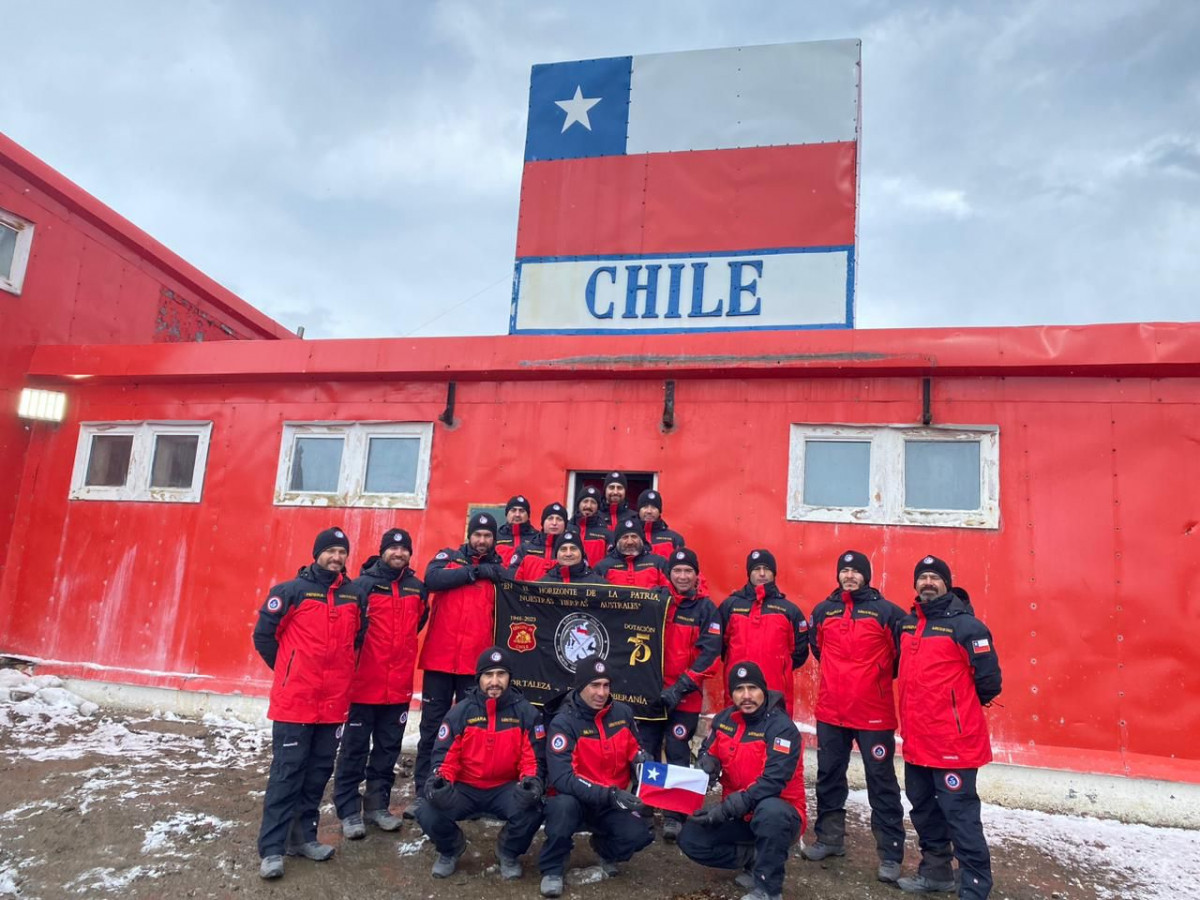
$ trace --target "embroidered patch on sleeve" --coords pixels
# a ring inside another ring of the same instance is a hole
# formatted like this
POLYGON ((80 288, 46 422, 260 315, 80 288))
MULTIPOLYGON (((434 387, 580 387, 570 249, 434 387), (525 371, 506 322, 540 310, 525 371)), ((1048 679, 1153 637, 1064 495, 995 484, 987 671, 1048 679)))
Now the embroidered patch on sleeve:
POLYGON ((774 751, 786 753, 791 751, 791 741, 780 737, 776 737, 773 742, 772 747, 774 751))
POLYGON ((716 634, 721 634, 721 627, 720 623, 716 621, 712 621, 708 627, 709 633, 716 634))
POLYGON ((991 651, 990 642, 986 637, 972 641, 972 649, 975 654, 979 654, 986 653, 991 651))

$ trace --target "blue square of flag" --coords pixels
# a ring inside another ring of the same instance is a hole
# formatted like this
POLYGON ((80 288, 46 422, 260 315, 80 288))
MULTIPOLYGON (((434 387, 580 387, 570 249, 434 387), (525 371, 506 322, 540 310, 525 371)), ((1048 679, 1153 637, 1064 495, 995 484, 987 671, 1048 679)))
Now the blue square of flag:
POLYGON ((632 56, 536 65, 532 68, 525 161, 590 157, 624 154, 626 147, 632 56))

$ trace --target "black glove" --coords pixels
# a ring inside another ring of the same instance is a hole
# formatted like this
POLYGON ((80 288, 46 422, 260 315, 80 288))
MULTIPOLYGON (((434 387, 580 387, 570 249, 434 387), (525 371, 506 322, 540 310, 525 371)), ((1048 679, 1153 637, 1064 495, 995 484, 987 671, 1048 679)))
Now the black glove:
POLYGON ((702 809, 689 816, 689 820, 704 826, 714 826, 719 825, 725 822, 727 818, 722 804, 717 804, 706 809, 702 809))
POLYGON ((440 775, 435 775, 428 780, 425 787, 426 797, 433 806, 439 809, 447 809, 452 803, 455 787, 452 782, 440 775))
POLYGON ((482 563, 477 567, 479 576, 491 581, 496 582, 507 579, 510 577, 507 571, 501 565, 490 563, 482 563))
POLYGON ((532 808, 539 803, 543 795, 544 787, 541 779, 536 776, 528 776, 521 779, 517 784, 514 794, 514 801, 520 808, 532 808))
POLYGON ((697 762, 697 767, 708 775, 710 788, 718 779, 722 769, 721 762, 716 758, 706 753, 701 755, 697 762))
POLYGON ((751 804, 747 795, 744 791, 739 791, 725 796, 721 804, 722 809, 726 818, 730 820, 740 819, 749 813, 751 804))
POLYGON ((636 795, 626 790, 619 789, 614 787, 609 789, 609 798, 610 806, 619 809, 640 813, 646 809, 646 804, 636 795))
POLYGON ((698 685, 684 672, 673 685, 662 692, 660 696, 660 701, 665 708, 669 712, 675 709, 686 695, 696 690, 698 685))

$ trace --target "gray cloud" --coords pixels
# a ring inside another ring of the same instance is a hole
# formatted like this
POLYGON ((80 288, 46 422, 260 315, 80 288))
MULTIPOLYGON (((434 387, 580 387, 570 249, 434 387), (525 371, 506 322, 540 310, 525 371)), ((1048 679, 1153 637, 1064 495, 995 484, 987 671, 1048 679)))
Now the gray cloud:
POLYGON ((859 2, 822 10, 807 4, 687 2, 556 6, 508 2, 168 4, 131 1, 104 6, 81 2, 19 3, 4 12, 9 69, 21 73, 19 88, 0 96, 0 128, 256 306, 312 337, 503 332, 507 328, 529 69, 536 62, 765 42, 858 36, 865 40, 857 320, 861 327, 1194 319, 1200 232, 1200 67, 1196 60, 1200 6, 1123 0, 984 4, 859 2))

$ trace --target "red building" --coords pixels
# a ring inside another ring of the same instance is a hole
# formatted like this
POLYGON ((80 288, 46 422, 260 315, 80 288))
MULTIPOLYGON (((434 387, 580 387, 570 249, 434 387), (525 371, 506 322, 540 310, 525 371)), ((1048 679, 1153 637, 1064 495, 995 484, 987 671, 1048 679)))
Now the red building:
MULTIPOLYGON (((39 659, 46 671, 156 687, 265 694, 269 682, 248 638, 265 590, 309 560, 312 534, 334 522, 348 529, 360 560, 390 525, 413 531, 418 571, 440 547, 460 543, 469 507, 499 505, 519 491, 541 504, 565 499, 588 474, 618 468, 655 482, 665 498, 664 516, 696 549, 717 599, 744 583, 744 557, 752 545, 772 548, 781 562, 780 585, 807 612, 833 588, 836 555, 851 547, 872 555, 876 586, 902 606, 911 602, 913 563, 928 552, 946 558, 994 633, 1006 689, 990 715, 998 759, 1035 766, 1200 782, 1200 749, 1181 737, 1200 732, 1200 654, 1189 634, 1200 604, 1200 484, 1193 476, 1200 437, 1200 324, 608 337, 491 337, 456 339, 155 343, 159 307, 181 293, 227 337, 272 338, 288 335, 125 224, 125 243, 59 199, 53 223, 64 231, 93 229, 119 271, 136 271, 145 305, 112 284, 90 304, 66 289, 43 287, 42 334, 23 324, 23 350, 6 354, 4 521, 13 522, 0 591, 0 652, 39 659), (18 422, 11 393, 24 385, 64 392, 67 418, 60 424, 18 422), (95 328, 71 330, 78 306, 86 306, 95 328), (146 316, 145 327, 116 331, 112 320, 146 316)), ((49 212, 25 200, 7 143, 0 205, 36 222, 35 251, 49 212)), ((802 716, 811 710, 816 668, 800 671, 802 716)), ((25 282, 32 290, 39 256, 32 255, 25 282)))

